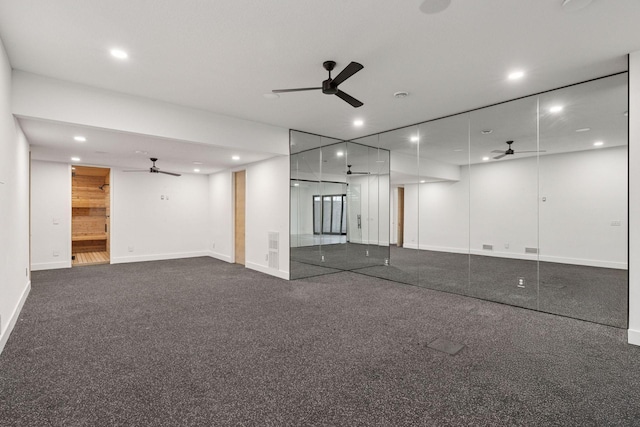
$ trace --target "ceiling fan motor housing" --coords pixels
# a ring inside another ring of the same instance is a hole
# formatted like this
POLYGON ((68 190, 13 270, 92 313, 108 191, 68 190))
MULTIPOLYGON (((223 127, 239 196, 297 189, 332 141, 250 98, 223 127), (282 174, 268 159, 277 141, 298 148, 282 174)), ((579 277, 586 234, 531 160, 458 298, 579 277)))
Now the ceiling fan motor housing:
POLYGON ((322 87, 322 91, 324 94, 328 94, 333 95, 337 94, 338 90, 337 86, 333 85, 333 81, 332 79, 328 79, 324 81, 323 82, 322 87))

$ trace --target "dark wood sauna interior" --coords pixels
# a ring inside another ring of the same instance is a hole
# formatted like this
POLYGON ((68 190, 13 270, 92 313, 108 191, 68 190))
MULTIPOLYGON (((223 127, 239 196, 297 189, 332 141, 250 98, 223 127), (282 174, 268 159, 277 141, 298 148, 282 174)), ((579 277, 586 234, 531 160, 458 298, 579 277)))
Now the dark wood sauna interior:
POLYGON ((109 228, 110 206, 110 170, 105 168, 75 166, 72 170, 72 266, 103 264, 110 262, 109 228))

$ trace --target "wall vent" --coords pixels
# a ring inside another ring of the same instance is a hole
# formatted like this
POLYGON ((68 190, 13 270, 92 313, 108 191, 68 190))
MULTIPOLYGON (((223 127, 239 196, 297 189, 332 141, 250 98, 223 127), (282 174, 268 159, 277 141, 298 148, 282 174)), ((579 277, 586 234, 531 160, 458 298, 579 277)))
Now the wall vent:
POLYGON ((269 250, 268 254, 269 262, 269 268, 279 269, 279 232, 268 232, 268 240, 269 250))
POLYGON ((482 247, 483 250, 493 250, 493 245, 489 244, 483 244, 482 247))
POLYGON ((525 247, 525 253, 530 254, 538 254, 538 248, 535 248, 525 247))

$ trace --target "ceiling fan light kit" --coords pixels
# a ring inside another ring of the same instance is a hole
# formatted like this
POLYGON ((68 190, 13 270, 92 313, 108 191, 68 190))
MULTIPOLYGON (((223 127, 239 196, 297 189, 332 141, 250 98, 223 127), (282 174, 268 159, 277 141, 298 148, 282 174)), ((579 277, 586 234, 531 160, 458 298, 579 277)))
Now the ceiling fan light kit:
POLYGON ((329 95, 335 95, 351 105, 355 108, 361 107, 363 103, 350 95, 340 90, 338 86, 356 73, 364 68, 361 64, 354 62, 349 63, 336 77, 332 79, 331 72, 336 66, 336 61, 325 61, 322 66, 328 71, 329 75, 328 79, 324 80, 321 87, 296 88, 292 89, 281 89, 271 90, 274 94, 290 92, 294 92, 316 90, 322 90, 323 93, 329 95))

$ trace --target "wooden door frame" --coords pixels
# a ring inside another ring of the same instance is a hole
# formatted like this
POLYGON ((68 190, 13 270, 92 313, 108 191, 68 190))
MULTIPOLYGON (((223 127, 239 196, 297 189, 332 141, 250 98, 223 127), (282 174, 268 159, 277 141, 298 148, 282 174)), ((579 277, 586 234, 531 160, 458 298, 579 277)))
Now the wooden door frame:
POLYGON ((238 263, 236 239, 238 228, 236 213, 237 209, 237 198, 236 198, 238 186, 237 179, 238 174, 242 173, 244 176, 244 186, 243 190, 244 196, 244 226, 243 224, 244 232, 243 259, 240 265, 246 265, 246 178, 247 176, 246 169, 232 170, 232 192, 233 198, 232 207, 233 229, 233 238, 232 236, 233 248, 232 257, 233 263, 238 263))

